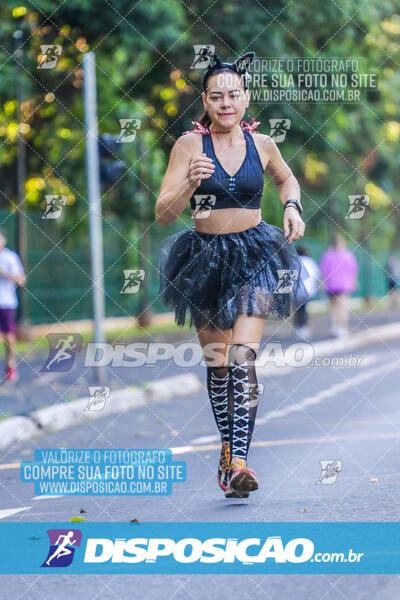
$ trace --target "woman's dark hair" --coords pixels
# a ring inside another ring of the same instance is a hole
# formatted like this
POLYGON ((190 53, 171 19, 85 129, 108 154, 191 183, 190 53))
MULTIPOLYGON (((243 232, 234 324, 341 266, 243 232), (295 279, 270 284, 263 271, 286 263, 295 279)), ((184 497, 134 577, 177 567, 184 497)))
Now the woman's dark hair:
MULTIPOLYGON (((204 92, 207 92, 207 81, 211 76, 225 72, 233 72, 239 75, 242 84, 245 90, 249 89, 248 82, 250 78, 248 71, 248 69, 254 59, 255 53, 253 52, 249 52, 242 55, 232 63, 223 63, 215 51, 211 58, 208 66, 203 76, 202 86, 204 92)), ((207 111, 204 111, 198 121, 202 126, 207 128, 212 123, 207 111)), ((205 57, 208 56, 206 47, 203 51, 205 53, 205 57)))

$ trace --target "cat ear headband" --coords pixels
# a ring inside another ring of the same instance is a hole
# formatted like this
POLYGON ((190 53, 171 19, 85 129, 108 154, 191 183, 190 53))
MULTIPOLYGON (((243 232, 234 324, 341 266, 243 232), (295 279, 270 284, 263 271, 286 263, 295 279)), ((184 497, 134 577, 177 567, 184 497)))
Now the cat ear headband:
MULTIPOLYGON (((253 61, 255 56, 255 52, 248 52, 240 56, 232 63, 222 62, 219 56, 214 51, 203 77, 203 90, 206 91, 206 81, 215 70, 220 69, 227 68, 243 76, 245 89, 247 89, 251 77, 248 70, 253 61)), ((202 53, 204 53, 204 58, 209 57, 209 52, 207 48, 203 48, 202 53)))

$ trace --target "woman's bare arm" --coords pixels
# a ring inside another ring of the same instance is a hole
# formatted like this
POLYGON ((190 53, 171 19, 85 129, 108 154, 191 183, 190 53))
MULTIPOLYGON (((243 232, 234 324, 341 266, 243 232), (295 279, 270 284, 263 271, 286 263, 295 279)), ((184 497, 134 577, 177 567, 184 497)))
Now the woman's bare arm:
POLYGON ((156 220, 162 226, 166 226, 178 218, 185 208, 190 198, 203 179, 211 176, 210 164, 213 162, 202 153, 197 158, 193 159, 193 151, 194 141, 189 134, 178 138, 172 149, 167 170, 164 176, 156 204, 155 211, 156 220), (200 174, 202 170, 204 174, 200 174))
POLYGON ((177 219, 184 209, 189 199, 193 193, 194 187, 189 183, 188 174, 191 156, 188 141, 185 137, 180 137, 175 143, 171 151, 168 166, 162 182, 159 195, 156 203, 155 212, 156 220, 161 226, 165 226, 177 219))

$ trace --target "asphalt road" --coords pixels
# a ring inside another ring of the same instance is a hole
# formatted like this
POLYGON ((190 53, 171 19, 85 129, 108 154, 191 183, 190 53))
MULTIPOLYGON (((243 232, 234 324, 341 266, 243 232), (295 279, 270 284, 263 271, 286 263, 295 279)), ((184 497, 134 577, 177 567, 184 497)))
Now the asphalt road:
MULTIPOLYGON (((35 441, 18 445, 4 453, 0 470, 1 505, 3 521, 67 521, 84 509, 88 521, 129 521, 136 518, 140 521, 295 521, 299 522, 348 521, 397 521, 399 517, 400 474, 398 468, 400 432, 399 379, 400 342, 376 344, 351 353, 360 360, 358 365, 344 367, 330 366, 309 366, 260 380, 265 386, 259 405, 257 421, 248 463, 257 473, 261 487, 246 500, 227 500, 217 486, 216 470, 219 454, 216 428, 206 393, 172 399, 72 428, 56 434, 42 436, 35 441), (36 448, 60 448, 173 448, 175 460, 185 460, 187 464, 187 482, 174 484, 172 496, 94 497, 64 497, 36 499, 31 484, 20 482, 18 462, 31 459, 36 448), (342 460, 342 468, 334 485, 316 485, 321 473, 319 460, 342 460)), ((391 600, 400 596, 399 575, 233 575, 184 575, 137 576, 57 575, 0 577, 1 588, 7 590, 7 598, 26 598, 42 600, 128 598, 175 600, 226 599, 235 596, 245 599, 293 599, 299 600, 376 599, 391 600)))

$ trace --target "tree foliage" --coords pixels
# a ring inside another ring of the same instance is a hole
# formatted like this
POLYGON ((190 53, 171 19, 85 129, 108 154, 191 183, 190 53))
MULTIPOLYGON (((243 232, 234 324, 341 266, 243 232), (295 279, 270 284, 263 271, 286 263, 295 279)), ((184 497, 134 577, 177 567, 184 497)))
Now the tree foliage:
MULTIPOLYGON (((46 194, 66 194, 68 206, 60 225, 77 234, 86 230, 87 201, 86 195, 82 55, 89 50, 96 51, 99 132, 120 133, 119 119, 136 117, 143 121, 138 135, 142 143, 121 144, 121 152, 129 167, 121 180, 103 193, 104 215, 120 215, 127 223, 144 216, 151 220, 159 187, 173 142, 201 113, 201 72, 191 69, 194 44, 214 44, 220 56, 228 60, 253 49, 258 57, 298 57, 309 58, 362 57, 366 72, 374 70, 379 74, 379 92, 366 92, 366 99, 357 104, 251 104, 245 120, 253 116, 262 123, 259 130, 269 134, 268 118, 291 118, 291 128, 280 150, 301 184, 309 235, 325 239, 327 230, 338 226, 347 229, 353 237, 377 247, 386 247, 394 242, 400 222, 396 192, 399 186, 398 149, 400 132, 399 103, 400 98, 399 53, 400 20, 394 0, 361 4, 357 1, 289 3, 283 1, 237 2, 198 0, 191 4, 177 0, 154 0, 150 2, 69 0, 64 3, 36 0, 26 5, 11 2, 1 8, 0 81, 0 173, 2 181, 1 207, 11 207, 16 200, 16 142, 18 125, 22 122, 28 153, 27 210, 43 211, 46 194), (23 63, 20 69, 24 100, 19 108, 15 87, 17 66, 13 58, 13 34, 18 28, 24 32, 23 63), (369 194, 371 206, 367 221, 346 219, 349 194, 369 194), (62 53, 54 69, 37 69, 42 44, 61 44, 62 53)), ((268 183, 263 203, 264 219, 281 224, 281 208, 274 185, 268 183)))

